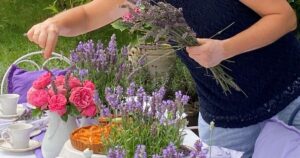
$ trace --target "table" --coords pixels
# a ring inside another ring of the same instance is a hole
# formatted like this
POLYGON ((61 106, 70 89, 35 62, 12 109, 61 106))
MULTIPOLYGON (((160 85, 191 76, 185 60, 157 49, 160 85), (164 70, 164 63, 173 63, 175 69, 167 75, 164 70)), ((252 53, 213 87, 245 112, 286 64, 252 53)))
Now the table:
MULTIPOLYGON (((0 149, 0 158, 36 158, 33 151, 19 153, 15 153, 2 151, 0 149)), ((183 141, 183 145, 192 146, 199 138, 196 134, 189 129, 185 129, 186 135, 183 141)), ((215 153, 220 151, 229 153, 231 157, 229 158, 240 158, 242 154, 241 152, 235 151, 228 149, 218 147, 214 147, 213 145, 212 149, 212 153, 215 153)), ((218 155, 218 154, 214 154, 217 155, 211 158, 221 158, 216 156, 218 155)), ((205 146, 207 146, 206 144, 205 146)))

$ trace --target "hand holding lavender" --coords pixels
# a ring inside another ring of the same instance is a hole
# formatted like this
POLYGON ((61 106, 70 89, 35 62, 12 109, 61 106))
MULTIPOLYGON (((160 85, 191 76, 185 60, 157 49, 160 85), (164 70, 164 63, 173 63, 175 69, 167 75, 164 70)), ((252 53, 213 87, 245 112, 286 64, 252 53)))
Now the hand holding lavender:
MULTIPOLYGON (((176 8, 170 4, 163 2, 156 2, 153 0, 131 0, 129 1, 136 4, 137 8, 133 8, 129 6, 121 6, 129 8, 129 13, 123 16, 123 21, 124 25, 130 28, 131 32, 139 32, 143 36, 141 40, 143 44, 139 46, 149 49, 169 49, 171 53, 175 51, 184 49, 187 47, 195 46, 199 46, 199 44, 196 37, 196 33, 188 26, 183 16, 181 8, 176 8), (172 48, 167 48, 162 45, 167 43, 172 43, 172 48)), ((220 64, 214 67, 208 68, 216 81, 223 89, 225 94, 228 92, 230 93, 232 88, 238 91, 242 91, 239 86, 235 83, 233 78, 224 71, 224 68, 230 70, 224 66, 220 64)), ((226 29, 232 25, 232 24, 227 27, 216 34, 219 34, 226 29)))

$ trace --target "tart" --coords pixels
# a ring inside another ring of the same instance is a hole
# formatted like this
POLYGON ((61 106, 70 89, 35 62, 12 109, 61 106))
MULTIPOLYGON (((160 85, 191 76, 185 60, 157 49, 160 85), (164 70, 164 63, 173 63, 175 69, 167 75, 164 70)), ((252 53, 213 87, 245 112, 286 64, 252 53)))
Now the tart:
POLYGON ((70 140, 73 147, 78 150, 83 151, 88 148, 94 152, 95 153, 103 153, 104 151, 104 146, 102 140, 108 138, 110 133, 111 127, 110 125, 101 126, 91 125, 93 126, 88 126, 76 129, 77 130, 73 131, 70 137, 70 140))

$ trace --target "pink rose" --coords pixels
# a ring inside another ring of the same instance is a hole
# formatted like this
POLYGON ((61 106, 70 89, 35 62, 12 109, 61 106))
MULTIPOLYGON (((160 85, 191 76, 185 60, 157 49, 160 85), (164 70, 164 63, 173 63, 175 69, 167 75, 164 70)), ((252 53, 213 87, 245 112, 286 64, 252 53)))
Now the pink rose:
POLYGON ((69 80, 69 85, 71 90, 72 89, 78 87, 82 86, 81 85, 81 82, 78 78, 71 76, 69 80))
POLYGON ((135 7, 134 10, 135 13, 139 15, 141 14, 141 9, 139 7, 135 7))
POLYGON ((27 96, 28 102, 29 103, 34 106, 38 108, 45 109, 46 109, 48 104, 48 100, 50 97, 47 91, 42 89, 37 89, 31 88, 28 92, 27 96))
POLYGON ((133 20, 134 16, 130 13, 129 12, 124 15, 122 17, 123 22, 131 22, 133 20))
POLYGON ((55 84, 56 86, 60 86, 65 84, 65 76, 61 75, 60 75, 56 77, 55 84))
POLYGON ((83 86, 92 90, 93 92, 95 90, 95 86, 94 83, 88 80, 85 81, 83 86))
POLYGON ((96 111, 96 106, 93 102, 91 105, 84 109, 82 109, 81 114, 82 115, 88 117, 92 117, 96 115, 96 113, 97 109, 96 111))
POLYGON ((78 87, 74 89, 71 92, 70 99, 69 97, 70 102, 74 104, 79 110, 80 111, 82 109, 86 108, 93 103, 93 91, 91 89, 84 87, 78 87))
POLYGON ((50 84, 51 80, 51 75, 49 72, 43 75, 33 82, 33 88, 38 89, 44 89, 50 84))
MULTIPOLYGON (((61 86, 57 86, 57 90, 58 94, 61 94, 65 96, 67 94, 67 90, 65 89, 64 85, 59 85, 61 86)), ((49 93, 50 96, 56 95, 55 94, 52 88, 50 88, 49 93)))
POLYGON ((59 114, 61 116, 65 114, 67 110, 66 109, 67 100, 65 96, 61 94, 57 94, 59 95, 53 95, 49 100, 49 109, 51 112, 55 112, 59 114))

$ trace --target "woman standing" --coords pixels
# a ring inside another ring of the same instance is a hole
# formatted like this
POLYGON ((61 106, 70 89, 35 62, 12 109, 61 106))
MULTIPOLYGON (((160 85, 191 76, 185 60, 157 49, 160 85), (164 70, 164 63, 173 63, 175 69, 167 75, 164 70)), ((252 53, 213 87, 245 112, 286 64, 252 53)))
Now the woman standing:
MULTIPOLYGON (((295 14, 286 0, 201 0, 166 0, 173 5, 182 8, 186 21, 197 34, 201 46, 191 47, 178 54, 190 71, 195 81, 198 94, 201 101, 199 122, 200 136, 203 141, 207 142, 209 138, 209 122, 214 121, 216 127, 213 132, 212 141, 215 145, 245 152, 243 157, 248 158, 252 155, 255 141, 262 128, 264 121, 276 115, 285 122, 297 106, 300 106, 300 62, 300 45, 291 31, 295 30, 297 21, 295 14), (221 63, 233 71, 228 72, 247 95, 234 91, 226 96, 220 87, 206 72, 205 68, 216 66, 221 63), (213 39, 207 39, 227 26, 234 23, 231 27, 213 39), (235 63, 225 62, 228 58, 235 63), (200 64, 204 68, 199 68, 200 64)), ((45 49, 43 54, 47 59, 54 49, 59 36, 75 36, 101 27, 121 17, 127 10, 119 8, 119 4, 128 3, 123 0, 95 0, 87 4, 61 13, 43 22, 32 27, 27 34, 29 39, 45 49)), ((300 127, 300 114, 295 121, 295 126, 300 127)))

